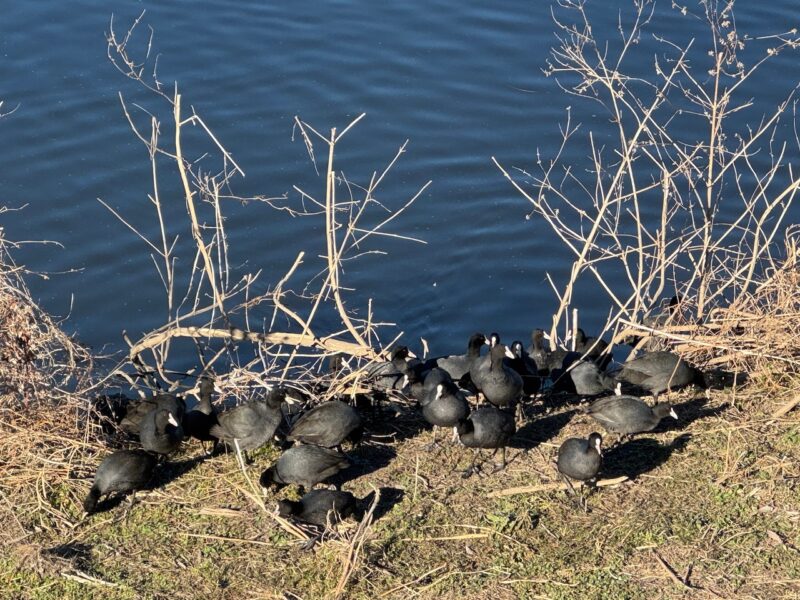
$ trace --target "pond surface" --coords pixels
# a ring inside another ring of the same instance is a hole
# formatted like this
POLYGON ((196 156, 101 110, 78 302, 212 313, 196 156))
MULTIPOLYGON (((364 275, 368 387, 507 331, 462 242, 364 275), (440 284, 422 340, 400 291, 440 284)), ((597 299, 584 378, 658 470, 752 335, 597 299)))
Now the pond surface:
MULTIPOLYGON (((362 112, 367 115, 342 142, 336 165, 352 181, 366 186, 373 171, 380 171, 408 138, 409 146, 381 189, 380 201, 398 208, 430 179, 432 185, 386 231, 423 239, 425 245, 387 238, 379 244, 389 255, 368 255, 346 265, 343 283, 358 290, 350 301, 362 307, 372 297, 376 320, 393 322, 413 340, 423 336, 437 354, 461 348, 473 330, 500 331, 506 341, 527 337, 532 327, 547 325, 558 302, 545 276, 563 284, 570 268, 570 255, 540 218, 526 219, 531 207, 507 182, 490 159, 494 155, 505 167, 535 171, 537 157, 553 157, 560 141, 559 127, 570 105, 576 120, 601 129, 608 119, 601 107, 567 96, 542 72, 555 38, 550 2, 431 0, 383 3, 356 1, 272 2, 250 1, 13 3, 4 9, 0 27, 0 99, 16 112, 0 121, 0 205, 27 208, 1 217, 6 237, 15 240, 50 240, 51 244, 24 244, 15 256, 32 270, 51 274, 48 279, 29 278, 30 288, 48 311, 69 318, 66 326, 92 347, 121 350, 123 329, 133 338, 164 323, 164 293, 146 245, 97 201, 102 199, 153 240, 159 227, 146 196, 151 190, 148 154, 131 132, 120 105, 119 92, 130 102, 152 102, 108 62, 105 35, 112 15, 119 34, 145 9, 140 36, 151 26, 160 80, 170 86, 178 80, 185 105, 198 111, 248 174, 234 184, 237 195, 287 196, 297 206, 295 185, 324 198, 324 181, 315 171, 293 125, 296 115, 323 132, 343 127, 362 112)), ((234 272, 263 269, 260 291, 274 284, 302 249, 307 251, 306 275, 318 272, 323 244, 319 218, 294 218, 260 203, 230 204, 227 226, 234 272)), ((737 9, 738 28, 754 36, 790 30, 798 21, 795 1, 741 2, 737 9)), ((797 56, 786 52, 758 74, 755 114, 767 112, 800 77, 797 56)), ((693 36, 704 49, 708 35, 702 22, 683 17, 666 2, 659 3, 650 32, 684 42, 693 36)), ((592 13, 594 35, 616 40, 617 18, 631 19, 632 2, 610 2, 592 13)), ((611 304, 595 289, 586 287, 575 301, 588 330, 603 324, 611 304)), ((175 207, 168 225, 188 240, 179 188, 166 186, 161 195, 175 207)), ((632 60, 647 73, 658 47, 649 36, 636 47, 632 60)), ((567 160, 588 167, 583 147, 567 160)), ((253 315, 269 322, 271 311, 253 315)), ((185 257, 177 269, 190 269, 185 257)))

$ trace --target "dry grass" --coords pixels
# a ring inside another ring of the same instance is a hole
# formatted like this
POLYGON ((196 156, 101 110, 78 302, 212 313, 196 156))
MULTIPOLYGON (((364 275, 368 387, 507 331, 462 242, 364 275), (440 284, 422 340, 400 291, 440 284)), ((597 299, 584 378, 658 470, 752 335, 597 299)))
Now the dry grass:
MULTIPOLYGON (((589 433, 595 426, 568 405, 547 410, 538 402, 528 408, 528 420, 514 440, 507 471, 485 477, 460 478, 472 455, 464 448, 448 445, 434 452, 423 450, 431 436, 415 414, 387 405, 369 414, 370 430, 376 434, 394 434, 397 441, 355 449, 358 477, 345 485, 360 497, 381 488, 373 523, 351 524, 310 552, 267 513, 252 494, 232 455, 203 460, 200 445, 190 442, 128 513, 122 506, 85 519, 81 507, 93 468, 107 451, 84 431, 77 404, 30 413, 6 410, 0 447, 3 533, 0 584, 13 597, 32 597, 312 598, 439 597, 451 598, 578 597, 681 597, 690 591, 700 597, 795 597, 800 591, 800 466, 800 427, 796 416, 772 418, 776 402, 752 389, 695 397, 687 393, 675 398, 681 421, 606 452, 604 477, 629 476, 630 482, 601 489, 589 498, 590 513, 581 512, 562 491, 489 497, 508 488, 558 482, 551 460, 562 438, 589 433)), ((278 451, 268 447, 256 455, 252 476, 273 461, 278 451)))
MULTIPOLYGON (((716 221, 720 169, 748 168, 754 141, 768 138, 785 104, 738 146, 721 153, 719 128, 732 110, 725 51, 714 55, 712 81, 723 82, 718 96, 700 96, 712 115, 709 139, 683 145, 649 117, 669 116, 679 80, 700 91, 684 49, 673 48, 669 72, 658 72, 651 102, 617 107, 621 147, 610 162, 593 148, 597 185, 574 180, 585 168, 561 168, 558 154, 533 181, 513 182, 577 256, 550 329, 570 324, 572 289, 582 273, 594 277, 615 306, 607 328, 633 327, 646 306, 672 288, 682 292, 687 319, 653 333, 699 364, 724 366, 751 374, 749 386, 695 398, 690 391, 674 397, 681 420, 606 453, 604 478, 628 480, 596 491, 583 513, 559 488, 552 460, 561 440, 596 429, 568 403, 534 401, 514 441, 509 468, 492 476, 461 479, 472 453, 454 444, 427 453, 430 435, 414 409, 405 402, 384 403, 366 414, 373 441, 352 452, 357 465, 346 488, 361 496, 379 489, 379 498, 361 524, 346 524, 310 551, 303 551, 309 532, 273 515, 274 496, 263 497, 253 481, 279 452, 270 446, 254 454, 255 464, 244 474, 232 455, 205 459, 200 446, 191 442, 159 472, 153 486, 130 511, 120 507, 86 518, 81 505, 98 462, 116 442, 85 418, 91 359, 34 305, 3 245, 0 263, 0 394, 0 591, 13 598, 507 598, 799 597, 800 593, 800 431, 795 390, 798 383, 797 249, 790 231, 782 253, 773 241, 800 179, 768 196, 766 187, 740 193, 743 221, 727 225, 716 221), (603 277, 604 264, 621 264, 632 286, 629 296, 618 296, 603 277), (668 224, 688 210, 696 221, 677 238, 667 238, 668 224), (663 209, 654 224, 642 219, 638 207, 653 196, 663 209), (681 197, 683 171, 703 174, 687 198, 681 197), (588 196, 577 206, 562 183, 578 185, 588 196), (578 212, 578 229, 563 219, 571 210, 578 212), (721 243, 732 230, 746 232, 731 243, 721 243), (640 179, 641 152, 652 162, 640 179), (697 265, 687 281, 686 255, 697 265), (540 491, 511 493, 527 486, 540 491)), ((152 93, 153 106, 120 102, 131 129, 150 154, 152 175, 149 205, 161 227, 151 240, 114 213, 146 243, 165 291, 169 317, 163 326, 130 343, 130 353, 106 378, 142 393, 157 388, 189 392, 197 374, 213 371, 227 398, 243 399, 267 384, 309 385, 319 380, 320 365, 334 352, 344 352, 345 363, 321 399, 361 388, 365 365, 379 358, 382 344, 371 302, 358 308, 359 297, 344 285, 342 264, 367 252, 364 239, 401 235, 385 229, 427 186, 394 207, 380 199, 380 186, 407 147, 360 185, 348 179, 335 161, 335 147, 358 120, 324 135, 298 117, 296 130, 317 170, 317 155, 328 156, 316 190, 295 189, 298 200, 234 197, 231 184, 244 172, 197 113, 182 110, 181 94, 156 80, 152 36, 144 40, 143 60, 132 58, 138 19, 125 35, 108 34, 109 58, 122 73, 152 93), (324 253, 310 282, 295 282, 307 259, 305 247, 275 286, 259 286, 259 274, 230 270, 223 206, 230 201, 264 203, 297 216, 324 219, 324 253), (195 242, 189 254, 178 257, 177 226, 165 227, 163 160, 178 174, 186 208, 185 234, 195 242), (185 365, 187 345, 197 353, 189 374, 170 369, 177 354, 185 365), (182 143, 189 126, 204 134, 196 146, 182 143)), ((587 26, 558 23, 563 40, 554 53, 555 67, 578 75, 584 84, 568 92, 586 96, 600 90, 622 100, 620 75, 608 57, 592 58, 599 46, 587 26)), ((651 3, 638 1, 636 30, 623 35, 624 51, 637 43, 651 3)), ((780 183, 786 164, 779 150, 764 179, 780 183)), ((582 3, 562 0, 561 6, 582 16, 582 3)), ((779 50, 790 51, 797 40, 780 40, 779 50)), ((567 122, 564 145, 577 131, 567 122)))
MULTIPOLYGON (((198 443, 188 443, 129 511, 120 506, 88 518, 81 511, 94 468, 109 449, 99 427, 88 423, 81 397, 65 394, 58 403, 21 403, 17 397, 4 394, 0 434, 0 516, 4 524, 0 554, 0 589, 13 598, 309 598, 666 598, 695 597, 788 598, 800 595, 800 429, 796 410, 778 418, 772 415, 794 391, 798 378, 784 368, 782 377, 758 377, 746 388, 698 396, 688 391, 672 397, 681 419, 635 441, 606 451, 603 478, 627 477, 629 481, 597 490, 588 500, 589 512, 580 511, 565 493, 555 489, 554 452, 565 437, 586 434, 597 427, 571 405, 551 399, 528 405, 526 421, 514 439, 507 471, 465 480, 460 475, 471 460, 471 451, 451 444, 430 453, 424 449, 431 435, 412 406, 396 402, 384 403, 366 413, 374 442, 355 450, 356 476, 344 486, 361 497, 379 488, 380 498, 362 524, 346 523, 310 551, 303 550, 305 532, 289 529, 271 513, 276 497, 257 495, 231 455, 205 459, 198 443), (525 486, 541 486, 536 493, 497 494, 525 486)), ((279 454, 272 446, 257 452, 248 476, 251 480, 279 454)), ((36 335, 33 320, 17 321, 20 335, 36 335)))

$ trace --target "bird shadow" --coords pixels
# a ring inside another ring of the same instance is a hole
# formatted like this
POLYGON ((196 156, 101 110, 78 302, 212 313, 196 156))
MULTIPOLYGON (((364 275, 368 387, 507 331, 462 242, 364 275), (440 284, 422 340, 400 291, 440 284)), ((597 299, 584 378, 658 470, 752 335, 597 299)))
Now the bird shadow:
MULTIPOLYGON (((373 513, 373 520, 378 520, 390 512, 394 506, 401 502, 405 496, 405 492, 403 489, 387 487, 379 488, 380 493, 380 497, 377 505, 373 513)), ((373 502, 374 492, 368 495, 369 503, 373 502)))
POLYGON ((154 490, 162 487, 183 476, 207 460, 209 456, 201 455, 178 461, 167 461, 157 466, 153 477, 145 489, 148 490, 154 490))
POLYGON ((576 410, 572 409, 564 412, 551 414, 542 418, 529 421, 519 428, 513 437, 509 446, 514 448, 523 449, 531 449, 557 436, 561 429, 567 425, 576 410))
POLYGON ((369 435, 382 440, 391 440, 397 442, 416 437, 425 429, 430 427, 424 419, 418 407, 402 405, 395 402, 386 402, 371 412, 360 412, 365 421, 365 429, 369 435))
POLYGON ((673 408, 678 416, 677 420, 668 417, 660 421, 659 425, 652 431, 655 433, 661 433, 669 431, 682 429, 695 421, 719 415, 729 409, 729 405, 708 406, 709 402, 707 398, 701 396, 678 404, 674 404, 673 408))
POLYGON ((393 447, 381 445, 363 445, 347 453, 351 463, 349 467, 331 477, 327 481, 335 485, 340 486, 349 481, 360 478, 373 472, 386 467, 397 455, 396 451, 393 447))
POLYGON ((92 546, 88 544, 76 542, 69 542, 41 550, 43 555, 70 561, 77 567, 83 570, 88 570, 92 562, 91 555, 92 546))
POLYGON ((670 444, 663 444, 652 438, 639 438, 611 448, 603 453, 603 465, 602 474, 604 478, 611 478, 626 476, 633 481, 643 474, 653 470, 665 463, 674 452, 680 452, 687 446, 692 436, 687 432, 675 438, 670 444))

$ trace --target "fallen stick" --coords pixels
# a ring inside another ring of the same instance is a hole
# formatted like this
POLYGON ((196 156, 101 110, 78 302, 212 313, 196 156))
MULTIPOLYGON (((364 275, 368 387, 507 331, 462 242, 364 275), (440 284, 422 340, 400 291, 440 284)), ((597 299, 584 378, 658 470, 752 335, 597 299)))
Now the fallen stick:
MULTIPOLYGON (((555 483, 541 484, 533 486, 524 486, 504 489, 495 491, 488 494, 487 497, 491 498, 547 491, 557 491, 562 490, 566 491, 568 488, 565 483, 555 483)), ((620 484, 630 479, 625 475, 611 479, 600 480, 596 482, 596 487, 606 487, 620 484)))
POLYGON ((238 341, 248 340, 252 342, 265 342, 271 344, 283 344, 295 346, 315 347, 332 352, 343 352, 353 356, 362 356, 375 358, 379 355, 371 348, 331 338, 317 338, 311 334, 282 333, 269 333, 247 332, 236 328, 226 329, 220 329, 205 327, 173 327, 167 330, 150 334, 130 348, 129 356, 134 357, 146 350, 157 346, 172 338, 178 337, 199 338, 228 338, 238 341))
POLYGON ((677 575, 676 571, 665 561, 655 549, 652 549, 651 552, 672 581, 682 588, 689 590, 693 590, 694 588, 677 575))
POLYGON ((772 413, 772 418, 779 418, 784 416, 787 414, 800 404, 800 395, 796 396, 796 397, 784 404, 782 406, 772 413))
POLYGON ((470 534, 465 534, 449 536, 426 538, 404 538, 400 541, 417 542, 426 542, 445 541, 473 539, 482 539, 490 537, 488 533, 472 533, 470 534))

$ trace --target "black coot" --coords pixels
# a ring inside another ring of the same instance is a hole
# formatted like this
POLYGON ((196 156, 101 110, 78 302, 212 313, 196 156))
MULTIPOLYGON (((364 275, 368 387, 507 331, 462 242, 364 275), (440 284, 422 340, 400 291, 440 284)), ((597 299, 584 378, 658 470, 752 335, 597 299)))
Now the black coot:
POLYGON ((143 399, 130 401, 125 408, 125 414, 119 423, 121 429, 127 433, 134 435, 139 435, 142 422, 146 415, 157 408, 163 409, 172 413, 175 417, 177 421, 181 422, 185 413, 185 401, 181 398, 173 394, 167 393, 159 393, 151 397, 143 399))
MULTIPOLYGON (((670 298, 667 308, 663 307, 663 299, 660 307, 653 307, 648 315, 644 316, 641 320, 641 324, 652 329, 661 329, 680 320, 680 299, 676 294, 670 298)), ((623 343, 636 347, 639 346, 643 349, 648 350, 656 350, 660 347, 663 347, 663 343, 656 337, 648 338, 650 335, 648 331, 641 336, 631 335, 622 340, 623 343), (643 338, 648 341, 641 343, 643 338)))
POLYGON ((427 374, 423 365, 416 365, 407 368, 404 381, 402 387, 405 393, 406 393, 418 401, 422 401, 425 395, 424 381, 427 374))
POLYGON ((543 330, 537 329, 532 332, 532 343, 528 350, 529 356, 535 361, 540 375, 550 375, 554 391, 561 391, 574 393, 574 387, 566 371, 570 365, 580 358, 580 353, 557 348, 551 351, 545 348, 543 330))
POLYGON ((173 413, 163 408, 156 408, 146 415, 141 423, 140 440, 144 450, 164 456, 172 453, 178 450, 183 439, 184 435, 182 426, 173 413))
MULTIPOLYGON (((436 445, 436 427, 454 427, 461 421, 467 418, 469 414, 469 405, 464 395, 450 379, 436 382, 436 386, 421 404, 423 416, 427 422, 434 426, 434 437, 432 445, 436 445)), ((426 380, 426 386, 430 378, 436 374, 433 370, 426 380)))
POLYGON ((523 392, 527 397, 535 394, 539 391, 541 384, 541 378, 538 374, 538 367, 533 359, 528 356, 521 341, 514 341, 511 346, 511 351, 514 357, 509 364, 521 377, 523 381, 523 392))
POLYGON ((247 451, 261 447, 272 439, 282 418, 281 407, 286 395, 285 387, 273 387, 266 395, 231 409, 218 415, 218 424, 211 428, 210 434, 218 439, 238 448, 245 453, 245 459, 249 461, 247 451))
POLYGON ((464 473, 464 477, 471 475, 476 469, 475 465, 480 449, 494 449, 496 454, 497 449, 502 449, 502 463, 494 471, 505 469, 506 461, 506 447, 516 430, 515 418, 511 413, 492 406, 484 406, 474 411, 467 419, 462 421, 456 426, 460 441, 465 446, 476 450, 475 455, 469 469, 464 473))
POLYGON ((523 381, 521 376, 505 363, 505 358, 511 359, 515 358, 510 350, 501 344, 492 347, 489 355, 490 359, 489 368, 482 376, 481 389, 487 401, 496 406, 501 407, 514 406, 521 396, 523 388, 523 381))
POLYGON ((696 384, 704 388, 708 387, 703 373, 685 362, 677 354, 667 351, 657 351, 643 354, 639 357, 623 364, 616 376, 616 380, 642 388, 652 393, 656 401, 660 393, 673 389, 678 389, 691 384, 696 384))
POLYGON ((265 488, 279 488, 292 483, 298 484, 301 488, 311 490, 316 484, 324 481, 350 465, 349 459, 342 453, 328 449, 310 445, 300 445, 288 449, 279 458, 276 463, 264 471, 260 478, 260 485, 265 488))
POLYGON ((141 450, 120 450, 106 457, 100 464, 97 469, 92 487, 84 502, 84 510, 88 513, 93 513, 96 509, 100 498, 108 494, 134 492, 145 487, 151 479, 157 460, 150 454, 141 450))
POLYGON ((605 352, 608 347, 608 343, 602 339, 594 337, 587 337, 584 331, 580 328, 577 328, 576 337, 575 351, 581 354, 585 360, 591 360, 597 363, 601 370, 606 370, 613 357, 611 352, 605 352))
POLYGON ((322 527, 335 524, 352 516, 359 521, 363 515, 363 502, 359 500, 349 492, 323 489, 310 491, 301 497, 299 501, 279 500, 278 507, 280 516, 294 519, 322 527))
POLYGON ((614 391, 618 385, 616 380, 602 371, 596 363, 591 361, 580 361, 576 364, 573 364, 569 372, 577 394, 584 396, 598 396, 602 394, 607 394, 614 391))
POLYGON ((676 419, 677 415, 669 403, 659 403, 652 408, 636 397, 623 395, 606 397, 596 401, 583 410, 609 431, 617 434, 621 437, 654 430, 661 420, 668 415, 676 419))
POLYGON ((320 404, 302 415, 293 426, 287 437, 290 441, 295 441, 330 448, 338 446, 346 439, 356 444, 361 440, 363 433, 362 420, 354 408, 338 400, 334 400, 320 404))
POLYGON ((413 367, 409 367, 406 374, 407 389, 411 396, 422 404, 428 402, 435 392, 436 386, 440 383, 452 381, 448 373, 442 369, 435 367, 429 370, 424 370, 423 365, 416 365, 413 367))
POLYGON ((389 390, 394 389, 401 390, 405 383, 405 375, 409 366, 407 359, 409 355, 409 349, 405 346, 398 346, 391 351, 389 361, 375 363, 367 367, 366 372, 366 381, 375 388, 383 390, 389 390))
POLYGON ((424 365, 426 370, 437 368, 444 370, 455 381, 459 381, 469 375, 471 366, 474 360, 480 357, 480 351, 483 346, 488 343, 484 335, 480 333, 475 333, 469 338, 466 355, 452 355, 434 358, 425 361, 424 365))
POLYGON ((210 431, 212 427, 218 424, 217 415, 212 405, 211 398, 214 388, 214 382, 208 378, 203 378, 200 382, 199 401, 196 407, 185 414, 183 421, 183 428, 185 437, 192 437, 203 442, 211 441, 216 442, 217 438, 211 435, 210 431))
POLYGON ((500 336, 496 333, 492 333, 484 342, 490 346, 490 352, 483 356, 478 356, 474 358, 470 366, 470 378, 473 385, 478 391, 482 391, 482 386, 484 378, 491 368, 491 349, 499 346, 500 336))
POLYGON ((587 439, 570 438, 563 442, 558 451, 557 467, 559 472, 569 478, 583 482, 596 479, 602 463, 602 455, 601 448, 602 438, 599 433, 591 433, 587 439))
POLYGON ((548 351, 545 347, 544 340, 544 331, 541 329, 534 329, 531 334, 531 344, 528 348, 528 356, 536 363, 539 375, 549 375, 549 366, 548 351))

